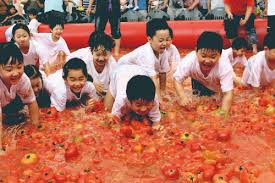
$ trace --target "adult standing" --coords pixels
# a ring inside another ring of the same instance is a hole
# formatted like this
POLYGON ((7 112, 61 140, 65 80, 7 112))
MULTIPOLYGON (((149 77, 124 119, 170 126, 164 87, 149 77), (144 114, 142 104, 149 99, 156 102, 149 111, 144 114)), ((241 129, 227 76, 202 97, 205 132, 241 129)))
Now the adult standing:
MULTIPOLYGON (((108 20, 111 26, 111 33, 113 38, 115 42, 114 55, 117 56, 119 55, 120 43, 121 34, 120 29, 120 14, 121 16, 120 9, 120 0, 97 0, 96 3, 95 22, 95 27, 96 31, 104 32, 108 20)), ((87 15, 90 15, 92 6, 94 2, 94 0, 90 0, 90 2, 88 8, 86 12, 87 15)))
POLYGON ((268 19, 268 24, 267 31, 270 32, 272 31, 275 32, 275 1, 273 0, 265 0, 265 10, 264 12, 268 19))
POLYGON ((64 0, 45 0, 44 5, 44 11, 46 19, 46 23, 50 23, 48 22, 57 18, 63 21, 64 21, 65 15, 65 13, 63 7, 64 0))
POLYGON ((224 0, 225 10, 225 11, 227 15, 224 21, 224 24, 226 35, 230 42, 232 43, 233 39, 237 37, 238 35, 238 29, 239 25, 244 26, 245 26, 246 29, 248 33, 248 39, 250 44, 252 44, 253 52, 255 55, 257 52, 257 43, 258 41, 254 24, 255 17, 254 10, 254 0, 224 0))

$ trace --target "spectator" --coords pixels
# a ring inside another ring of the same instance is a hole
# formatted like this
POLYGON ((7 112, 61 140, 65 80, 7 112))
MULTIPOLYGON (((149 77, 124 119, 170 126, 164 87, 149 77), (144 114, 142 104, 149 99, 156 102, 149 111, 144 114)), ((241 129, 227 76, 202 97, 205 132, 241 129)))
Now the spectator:
POLYGON ((19 14, 14 5, 8 5, 7 8, 6 16, 2 22, 0 23, 3 25, 10 25, 14 23, 16 23, 15 20, 18 20, 18 22, 27 23, 25 18, 23 16, 19 15, 19 14))
POLYGON ((0 0, 0 22, 5 19, 7 10, 7 7, 9 3, 9 0, 0 0))
POLYGON ((63 7, 64 0, 45 0, 44 5, 44 10, 46 21, 46 23, 48 23, 52 20, 56 19, 57 18, 62 20, 63 22, 64 20, 65 13, 63 7))
MULTIPOLYGON (((117 56, 119 55, 120 43, 121 34, 120 29, 120 14, 121 16, 120 9, 120 1, 118 0, 99 0, 101 1, 97 1, 96 5, 95 20, 95 27, 96 31, 99 31, 104 32, 107 22, 109 21, 111 25, 111 33, 113 38, 115 42, 114 55, 117 56)), ((94 1, 95 0, 90 0, 88 9, 86 10, 87 15, 90 15, 92 6, 94 1)))
POLYGON ((224 25, 226 34, 226 36, 232 44, 233 39, 237 37, 238 35, 238 29, 239 25, 241 26, 245 26, 246 29, 248 33, 248 40, 251 45, 252 43, 253 53, 256 54, 257 52, 257 43, 258 41, 254 24, 255 16, 253 11, 254 7, 254 0, 238 0, 238 3, 236 3, 236 0, 224 0, 225 7, 225 11, 227 15, 227 16, 224 21, 224 25))
POLYGON ((274 33, 275 27, 275 1, 273 0, 265 0, 265 9, 264 14, 267 16, 268 20, 267 32, 271 32, 272 30, 274 33))
POLYGON ((167 12, 168 4, 169 0, 150 0, 148 1, 149 7, 149 11, 153 9, 157 9, 161 10, 165 12, 167 12))
MULTIPOLYGON (((199 10, 204 17, 206 15, 208 11, 208 5, 207 7, 208 0, 199 0, 199 10)), ((223 0, 219 0, 221 1, 223 0)))
POLYGON ((206 16, 205 15, 206 19, 213 19, 214 17, 213 12, 215 9, 222 8, 224 9, 224 4, 223 0, 208 0, 207 4, 208 8, 208 12, 206 16))
POLYGON ((199 16, 200 12, 198 10, 199 0, 171 0, 169 6, 168 14, 169 14, 171 20, 182 20, 186 19, 186 14, 190 14, 191 16, 187 19, 198 19, 201 17, 199 16))
POLYGON ((138 3, 138 0, 134 0, 135 6, 133 6, 133 0, 129 0, 129 4, 128 8, 131 9, 133 8, 134 12, 135 11, 139 9, 138 3))

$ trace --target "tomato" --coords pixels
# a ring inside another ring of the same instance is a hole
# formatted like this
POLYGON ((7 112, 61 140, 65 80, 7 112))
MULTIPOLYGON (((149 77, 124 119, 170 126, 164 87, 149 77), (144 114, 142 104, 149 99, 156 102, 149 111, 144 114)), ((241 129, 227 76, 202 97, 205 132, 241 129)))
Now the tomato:
POLYGON ((120 128, 120 133, 124 136, 128 138, 131 138, 132 136, 132 129, 128 126, 124 126, 120 128))
POLYGON ((58 172, 57 170, 57 174, 56 172, 54 176, 55 180, 59 183, 62 183, 66 181, 67 180, 67 176, 65 171, 63 170, 59 170, 58 172))
POLYGON ((65 153, 64 155, 66 160, 68 160, 76 158, 79 154, 77 146, 74 144, 69 144, 67 148, 65 149, 65 153))
POLYGON ((54 174, 52 169, 47 167, 43 168, 41 170, 41 175, 42 175, 41 179, 47 181, 48 181, 54 178, 54 174))
POLYGON ((203 176, 204 180, 208 180, 209 181, 210 179, 211 181, 216 172, 215 171, 215 167, 211 165, 207 165, 206 167, 205 165, 203 172, 203 176))
POLYGON ((46 118, 52 120, 59 118, 58 117, 58 113, 56 109, 57 108, 51 107, 47 112, 46 118))
POLYGON ((225 129, 221 129, 216 133, 218 133, 217 138, 219 141, 228 141, 231 137, 231 135, 229 131, 225 129))
POLYGON ((167 179, 172 180, 176 180, 178 179, 180 175, 179 171, 177 167, 173 165, 167 165, 169 166, 164 166, 161 171, 162 171, 162 173, 167 179))
POLYGON ((198 142, 195 141, 188 143, 188 146, 191 152, 195 152, 201 150, 201 144, 198 142))
POLYGON ((18 183, 19 181, 18 182, 18 177, 16 176, 6 176, 5 178, 4 176, 3 182, 6 183, 18 183))
POLYGON ((268 105, 268 101, 266 99, 262 98, 261 97, 258 101, 259 105, 263 107, 266 107, 268 105))
POLYGON ((80 173, 78 172, 72 171, 74 172, 70 172, 69 176, 68 174, 68 178, 71 182, 72 181, 76 182, 80 177, 80 173))

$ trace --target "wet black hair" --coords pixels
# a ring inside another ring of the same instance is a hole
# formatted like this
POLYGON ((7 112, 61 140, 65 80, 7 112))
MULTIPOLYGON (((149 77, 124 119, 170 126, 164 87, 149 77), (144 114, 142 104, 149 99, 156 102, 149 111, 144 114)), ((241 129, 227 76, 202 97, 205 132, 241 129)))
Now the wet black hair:
POLYGON ((33 8, 32 8, 28 10, 28 14, 30 15, 37 16, 38 12, 37 9, 33 8))
POLYGON ((52 31, 57 25, 60 25, 64 30, 64 23, 61 19, 56 17, 54 18, 55 17, 50 17, 49 20, 49 26, 52 31))
POLYGON ((115 46, 114 41, 111 37, 103 32, 95 31, 96 32, 92 32, 89 38, 89 41, 88 42, 91 50, 93 50, 99 47, 100 46, 104 47, 107 51, 111 51, 114 46, 115 46))
POLYGON ((24 62, 23 56, 19 48, 12 42, 8 42, 6 43, 0 43, 0 65, 5 65, 11 63, 9 64, 14 64, 18 63, 23 64, 24 62), (11 58, 11 62, 10 60, 11 58))
POLYGON ((63 77, 64 79, 68 77, 68 74, 70 69, 75 70, 81 69, 84 75, 87 79, 87 81, 91 81, 91 82, 93 81, 92 77, 88 74, 86 63, 81 59, 77 58, 71 58, 71 59, 67 61, 63 67, 63 77))
POLYGON ((131 102, 135 100, 142 99, 146 101, 154 101, 156 89, 154 84, 150 77, 142 75, 136 75, 129 80, 127 84, 126 92, 128 100, 131 102))
POLYGON ((220 34, 214 32, 204 31, 199 37, 197 41, 197 46, 196 44, 197 50, 197 51, 201 49, 207 49, 216 50, 221 54, 223 47, 223 40, 220 34))
POLYGON ((169 28, 169 34, 172 39, 173 39, 174 36, 173 31, 173 30, 170 26, 169 28))
POLYGON ((42 79, 42 76, 38 68, 34 65, 27 65, 25 66, 24 67, 24 71, 27 76, 31 79, 37 78, 38 77, 42 79))
POLYGON ((248 42, 242 37, 238 37, 234 39, 232 43, 232 48, 238 50, 243 48, 246 49, 248 48, 248 42))
POLYGON ((161 19, 153 19, 148 22, 147 22, 146 26, 146 30, 147 36, 150 36, 148 37, 153 38, 155 35, 157 31, 162 30, 169 30, 170 27, 169 26, 166 21, 167 20, 161 19))
POLYGON ((30 36, 30 31, 27 25, 20 23, 17 24, 13 27, 12 32, 13 37, 14 37, 16 30, 21 29, 25 30, 30 36))
POLYGON ((271 32, 265 35, 263 44, 265 48, 266 47, 270 49, 274 49, 275 47, 275 32, 273 32, 275 31, 271 32))

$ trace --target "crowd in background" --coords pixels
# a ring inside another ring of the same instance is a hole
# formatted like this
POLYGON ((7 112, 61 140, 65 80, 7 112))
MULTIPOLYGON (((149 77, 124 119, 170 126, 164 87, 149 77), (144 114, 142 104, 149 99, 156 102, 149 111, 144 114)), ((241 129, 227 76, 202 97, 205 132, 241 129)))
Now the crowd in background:
MULTIPOLYGON (((153 18, 164 18, 167 20, 190 20, 213 19, 225 19, 225 13, 223 0, 120 0, 121 18, 121 22, 130 21, 147 21, 153 18)), ((96 0, 92 1, 94 3, 89 6, 90 0, 54 0, 56 1, 48 0, 0 0, 0 25, 9 25, 20 22, 28 23, 29 19, 28 13, 37 14, 38 22, 47 23, 49 17, 53 15, 55 17, 60 17, 67 23, 83 23, 94 22, 95 18, 96 0)), ((264 17, 264 0, 255 0, 255 5, 254 12, 257 17, 264 17)))

